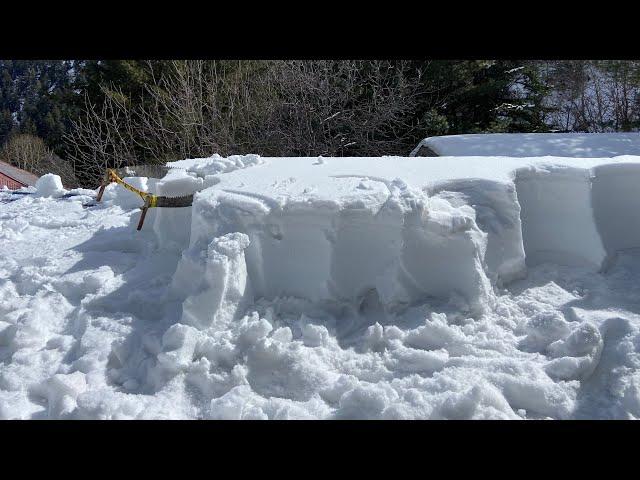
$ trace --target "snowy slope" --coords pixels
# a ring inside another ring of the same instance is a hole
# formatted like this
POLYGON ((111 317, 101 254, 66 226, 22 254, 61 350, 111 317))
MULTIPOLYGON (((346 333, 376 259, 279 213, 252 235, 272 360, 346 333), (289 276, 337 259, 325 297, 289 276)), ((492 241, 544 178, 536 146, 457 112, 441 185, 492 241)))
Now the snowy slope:
POLYGON ((46 177, 37 188, 16 194, 0 193, 0 418, 631 418, 640 417, 640 236, 637 182, 640 176, 640 157, 581 159, 555 158, 276 158, 216 157, 173 162, 174 170, 159 182, 137 177, 127 181, 163 194, 180 195, 196 192, 193 208, 151 210, 142 232, 135 232, 141 200, 115 184, 108 187, 102 205, 87 206, 95 191, 61 191, 54 178, 46 177))
POLYGON ((422 146, 428 147, 437 154, 441 156, 494 156, 527 157, 545 156, 586 158, 611 157, 622 155, 640 155, 640 132, 632 133, 534 133, 510 134, 506 133, 492 134, 473 134, 430 137, 422 140, 411 153, 411 156, 416 155, 422 146))

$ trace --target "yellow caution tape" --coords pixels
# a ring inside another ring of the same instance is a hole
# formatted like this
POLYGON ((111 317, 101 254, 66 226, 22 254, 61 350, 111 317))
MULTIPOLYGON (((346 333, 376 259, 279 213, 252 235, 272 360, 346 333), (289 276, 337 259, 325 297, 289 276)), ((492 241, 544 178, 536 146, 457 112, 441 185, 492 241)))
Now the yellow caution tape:
POLYGON ((108 169, 109 180, 117 183, 121 185, 125 188, 140 196, 146 205, 148 199, 148 207, 152 208, 157 206, 157 196, 140 190, 128 184, 121 179, 117 174, 114 169, 108 169))
POLYGON ((119 184, 128 190, 140 196, 144 203, 141 216, 138 225, 137 230, 141 230, 148 208, 158 207, 159 200, 162 200, 161 207, 183 207, 190 206, 193 201, 193 195, 178 197, 162 197, 146 192, 140 190, 124 182, 118 175, 114 169, 108 169, 97 196, 97 201, 100 202, 107 184, 114 182, 119 184))

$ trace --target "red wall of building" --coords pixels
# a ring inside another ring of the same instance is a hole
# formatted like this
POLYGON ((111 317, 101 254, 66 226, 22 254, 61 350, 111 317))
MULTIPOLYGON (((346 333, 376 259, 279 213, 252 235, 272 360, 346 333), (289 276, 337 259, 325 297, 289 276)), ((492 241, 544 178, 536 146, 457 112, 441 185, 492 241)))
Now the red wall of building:
POLYGON ((24 186, 24 185, 1 173, 0 174, 0 189, 1 189, 5 186, 12 190, 18 189, 24 186))

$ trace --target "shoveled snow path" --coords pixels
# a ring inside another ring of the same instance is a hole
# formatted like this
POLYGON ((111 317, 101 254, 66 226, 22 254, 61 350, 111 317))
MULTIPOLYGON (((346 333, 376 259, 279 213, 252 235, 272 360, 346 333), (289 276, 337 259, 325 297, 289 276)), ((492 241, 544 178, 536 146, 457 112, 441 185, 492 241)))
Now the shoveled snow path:
POLYGON ((529 269, 527 279, 511 284, 508 290, 499 291, 496 305, 480 318, 470 319, 461 314, 455 302, 444 305, 422 305, 397 316, 383 316, 372 298, 359 311, 345 312, 339 322, 326 312, 299 316, 299 299, 281 299, 252 306, 245 317, 224 330, 208 333, 177 323, 180 308, 167 292, 178 257, 158 248, 150 231, 135 232, 139 212, 105 204, 83 209, 88 197, 46 198, 0 194, 0 418, 631 418, 640 416, 640 254, 629 250, 605 274, 545 264, 529 269))

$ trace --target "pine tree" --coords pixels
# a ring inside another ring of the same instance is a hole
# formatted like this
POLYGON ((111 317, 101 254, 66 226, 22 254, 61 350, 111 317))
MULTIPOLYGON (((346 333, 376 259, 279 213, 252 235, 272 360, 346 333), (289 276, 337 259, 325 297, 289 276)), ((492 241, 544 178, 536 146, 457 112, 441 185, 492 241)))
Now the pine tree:
POLYGON ((74 113, 74 104, 67 101, 73 93, 70 68, 73 62, 61 61, 0 61, 0 112, 8 111, 9 115, 3 113, 0 128, 0 142, 4 143, 12 133, 32 133, 44 139, 48 146, 59 152, 63 149, 62 135, 70 125, 70 120, 74 113))

